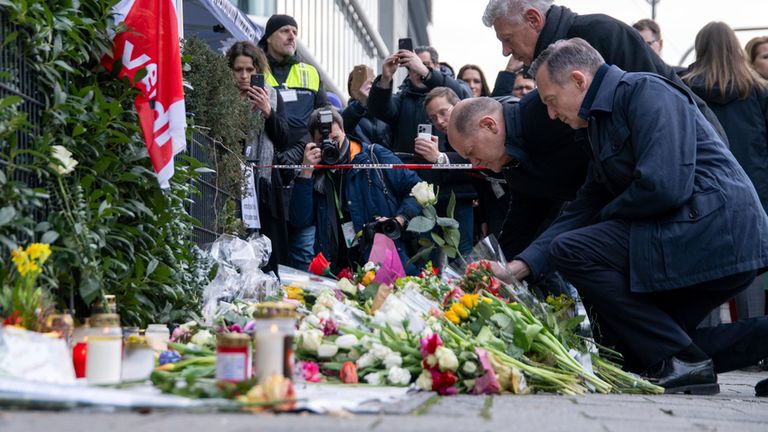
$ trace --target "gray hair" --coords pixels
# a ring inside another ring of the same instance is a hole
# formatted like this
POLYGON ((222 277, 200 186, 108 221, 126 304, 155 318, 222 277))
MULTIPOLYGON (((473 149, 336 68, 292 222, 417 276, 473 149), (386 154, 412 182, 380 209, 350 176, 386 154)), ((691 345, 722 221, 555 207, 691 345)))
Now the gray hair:
POLYGON ((455 110, 451 116, 451 122, 458 133, 463 136, 467 135, 470 131, 471 127, 476 125, 480 116, 496 114, 502 111, 502 106, 500 102, 494 99, 487 97, 480 97, 476 98, 471 98, 463 100, 458 111, 455 110))
POLYGON ((532 9, 536 9, 544 16, 553 4, 553 0, 490 0, 483 15, 482 20, 485 26, 492 27, 494 22, 498 19, 503 18, 509 22, 517 25, 523 21, 523 15, 526 10, 532 9))
POLYGON ((439 68, 439 59, 438 52, 433 47, 429 46, 418 46, 413 50, 417 55, 424 52, 430 53, 429 54, 432 62, 436 68, 439 68))
POLYGON ((551 81, 559 85, 564 85, 568 80, 568 76, 574 69, 594 76, 597 70, 606 62, 597 50, 584 40, 580 38, 574 38, 566 40, 560 40, 550 45, 534 60, 529 69, 529 74, 535 78, 539 70, 542 66, 546 65, 550 74, 551 81))

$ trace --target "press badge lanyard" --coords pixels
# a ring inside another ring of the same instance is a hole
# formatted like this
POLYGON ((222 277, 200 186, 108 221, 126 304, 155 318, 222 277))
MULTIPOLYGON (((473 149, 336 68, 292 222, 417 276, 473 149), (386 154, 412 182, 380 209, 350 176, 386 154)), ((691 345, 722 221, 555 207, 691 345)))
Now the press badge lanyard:
MULTIPOLYGON (((353 223, 351 221, 343 222, 344 218, 341 201, 340 197, 335 188, 335 185, 329 171, 327 171, 326 174, 332 187, 336 209, 338 216, 339 223, 346 245, 348 249, 356 245, 359 237, 355 232, 353 223)), ((340 190, 343 194, 343 173, 341 176, 340 190)))

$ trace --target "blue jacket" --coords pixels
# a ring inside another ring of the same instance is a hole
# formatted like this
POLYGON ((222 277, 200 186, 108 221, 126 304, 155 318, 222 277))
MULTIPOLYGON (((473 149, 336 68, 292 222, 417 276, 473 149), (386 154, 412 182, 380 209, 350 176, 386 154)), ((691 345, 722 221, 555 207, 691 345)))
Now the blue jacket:
MULTIPOLYGON (((421 180, 410 170, 391 169, 387 170, 353 169, 342 173, 343 177, 341 181, 346 201, 343 205, 344 210, 348 210, 356 233, 366 224, 374 221, 376 216, 389 217, 403 215, 409 219, 421 214, 421 206, 410 194, 412 187, 421 180)), ((331 231, 329 225, 329 212, 335 212, 335 208, 328 208, 327 200, 313 188, 314 180, 298 177, 294 181, 294 186, 290 206, 290 216, 291 224, 298 228, 315 225, 317 230, 316 237, 316 247, 329 259, 337 255, 331 249, 331 231)), ((356 164, 400 164, 401 162, 391 151, 380 145, 362 143, 362 151, 355 156, 351 163, 356 164), (371 154, 375 156, 375 161, 371 158, 371 154)), ((395 241, 403 265, 407 261, 408 257, 401 242, 395 241)), ((368 251, 364 251, 363 256, 367 256, 368 251)))
POLYGON ((742 272, 759 269, 768 265, 768 220, 752 184, 714 129, 697 108, 690 94, 684 89, 661 77, 650 73, 627 73, 614 66, 603 66, 598 72, 585 97, 579 115, 590 123, 587 130, 591 152, 591 163, 586 182, 560 218, 518 257, 528 263, 534 277, 546 271, 549 244, 558 234, 606 220, 621 219, 630 222, 629 256, 630 287, 633 292, 655 292, 684 287, 742 272))

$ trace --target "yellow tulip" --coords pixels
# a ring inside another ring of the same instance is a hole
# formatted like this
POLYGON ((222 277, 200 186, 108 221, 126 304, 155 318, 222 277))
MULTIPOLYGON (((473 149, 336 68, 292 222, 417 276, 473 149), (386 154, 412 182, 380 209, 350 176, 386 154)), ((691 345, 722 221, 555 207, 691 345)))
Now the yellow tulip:
POLYGON ((371 270, 371 271, 366 272, 361 282, 362 285, 367 286, 372 282, 376 275, 375 271, 371 270))
POLYGON ((471 309, 477 306, 478 302, 479 295, 475 294, 465 294, 461 297, 460 301, 466 308, 471 309))
POLYGON ((457 302, 452 304, 450 310, 454 312, 459 318, 464 319, 468 318, 469 314, 466 308, 460 303, 457 302))
POLYGON ((445 312, 445 317, 450 321, 455 324, 460 324, 461 320, 453 310, 448 310, 450 311, 445 312))

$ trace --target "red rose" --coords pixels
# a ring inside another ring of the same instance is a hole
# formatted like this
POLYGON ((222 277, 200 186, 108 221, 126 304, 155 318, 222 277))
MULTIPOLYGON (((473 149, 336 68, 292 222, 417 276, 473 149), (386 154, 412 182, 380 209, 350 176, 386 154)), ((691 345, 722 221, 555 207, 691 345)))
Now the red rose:
POLYGON ((340 279, 345 278, 351 281, 352 281, 354 277, 353 276, 349 267, 345 267, 347 268, 343 268, 337 275, 337 277, 340 281, 340 279))
POLYGON ((309 266, 308 272, 322 276, 330 274, 330 263, 323 255, 321 251, 312 261, 309 266))
POLYGON ((343 383, 348 384, 357 384, 358 382, 357 367, 355 363, 350 361, 345 361, 340 370, 340 378, 343 383))
POLYGON ((451 371, 441 372, 434 370, 430 370, 433 381, 432 390, 437 392, 441 395, 453 395, 457 393, 457 390, 455 386, 457 380, 455 375, 451 371))

